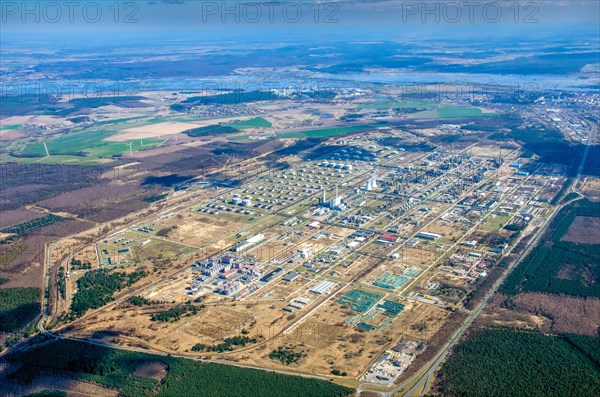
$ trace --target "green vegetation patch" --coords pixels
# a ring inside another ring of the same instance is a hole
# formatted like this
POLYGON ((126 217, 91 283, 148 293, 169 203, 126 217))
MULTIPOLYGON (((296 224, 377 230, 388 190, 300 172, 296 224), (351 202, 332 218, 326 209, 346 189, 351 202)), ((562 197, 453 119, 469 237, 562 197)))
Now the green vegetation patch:
POLYGON ((272 351, 269 355, 269 358, 273 360, 279 361, 284 364, 289 365, 293 363, 297 363, 304 355, 301 353, 285 347, 278 347, 277 349, 272 351))
POLYGON ((339 397, 352 395, 354 390, 325 381, 219 364, 205 363, 179 358, 118 350, 71 340, 61 340, 23 352, 13 354, 7 358, 12 362, 24 365, 8 376, 23 383, 29 383, 42 371, 64 373, 77 379, 91 381, 113 388, 119 388, 123 397, 144 396, 160 397, 173 396, 232 397, 339 397), (133 375, 136 368, 149 362, 162 362, 168 369, 166 376, 160 381, 133 375))
POLYGON ((65 397, 67 396, 66 392, 62 391, 54 390, 45 390, 40 392, 32 394, 27 395, 26 397, 65 397))
POLYGON ((352 133, 360 132, 372 129, 378 127, 375 125, 365 125, 361 126, 354 126, 312 130, 292 132, 282 133, 278 133, 277 136, 278 138, 289 139, 298 139, 310 137, 328 137, 345 134, 352 133))
POLYGON ((600 338, 598 337, 570 334, 568 334, 561 337, 573 346, 597 365, 600 366, 600 338))
POLYGON ((164 199, 169 195, 167 194, 160 194, 162 195, 150 196, 143 199, 141 200, 148 203, 151 203, 159 201, 164 199))
POLYGON ((175 322, 180 320, 181 316, 188 315, 193 315, 198 314, 199 308, 193 305, 189 304, 181 305, 174 308, 169 309, 155 313, 150 316, 150 321, 165 322, 175 322))
POLYGON ((200 127, 184 131, 184 133, 191 137, 202 137, 216 135, 220 135, 231 134, 239 131, 237 129, 231 126, 223 125, 212 125, 210 126, 200 127))
POLYGON ((435 102, 418 101, 377 101, 375 102, 367 102, 359 104, 359 108, 364 109, 375 109, 379 110, 392 109, 430 109, 438 107, 435 102))
POLYGON ((96 309, 106 304, 112 300, 115 293, 128 286, 133 284, 141 278, 145 276, 145 272, 139 271, 128 274, 120 272, 110 272, 103 269, 89 271, 77 281, 78 289, 73 299, 72 306, 72 311, 75 316, 81 316, 90 309, 96 309))
MULTIPOLYGON (((113 142, 104 140, 117 133, 117 131, 111 130, 103 130, 89 129, 82 131, 63 135, 57 138, 49 139, 46 143, 50 156, 61 155, 66 155, 86 157, 87 156, 98 158, 103 158, 122 155, 130 151, 138 151, 153 148, 163 143, 162 140, 155 139, 133 140, 130 142, 113 142)), ((43 142, 28 145, 22 150, 20 154, 25 156, 42 157, 46 157, 46 150, 43 142)), ((116 119, 105 123, 117 123, 116 119)))
POLYGON ((38 228, 48 226, 54 223, 59 222, 66 220, 67 219, 53 214, 49 214, 49 215, 31 220, 11 227, 0 230, 0 232, 5 233, 20 235, 25 235, 38 228))
POLYGON ((228 126, 238 129, 253 128, 272 128, 272 123, 265 119, 261 117, 256 117, 251 119, 246 120, 235 123, 228 124, 228 126))
POLYGON ((452 396, 479 397, 501 397, 512 396, 535 397, 590 397, 600 395, 600 371, 589 359, 558 337, 511 329, 490 329, 473 334, 457 346, 441 370, 442 382, 445 395, 452 396))
POLYGON ((440 107, 438 110, 438 116, 441 118, 456 118, 479 117, 491 117, 498 115, 495 113, 487 112, 483 112, 481 109, 472 107, 440 107))
POLYGON ((21 254, 25 249, 28 245, 23 241, 19 241, 12 243, 13 236, 8 238, 0 242, 0 270, 7 266, 21 254))
POLYGON ((500 292, 511 295, 515 295, 521 292, 545 292, 578 296, 589 296, 600 297, 600 245, 596 244, 575 243, 561 240, 577 216, 597 216, 600 212, 600 203, 592 202, 588 200, 578 200, 567 205, 561 209, 551 222, 544 238, 510 274, 500 288, 500 292))
POLYGON ((0 131, 4 131, 17 130, 23 127, 21 126, 23 125, 4 125, 0 126, 0 131))
POLYGON ((0 331, 7 332, 14 332, 23 328, 37 316, 41 308, 41 292, 39 288, 26 288, 19 287, 15 288, 6 288, 0 289, 0 331))
POLYGON ((245 346, 248 344, 254 344, 258 342, 257 338, 253 338, 246 336, 237 336, 229 338, 225 338, 223 342, 213 346, 209 345, 199 344, 194 345, 191 350, 195 352, 200 352, 209 351, 221 353, 228 351, 233 351, 236 346, 245 346))

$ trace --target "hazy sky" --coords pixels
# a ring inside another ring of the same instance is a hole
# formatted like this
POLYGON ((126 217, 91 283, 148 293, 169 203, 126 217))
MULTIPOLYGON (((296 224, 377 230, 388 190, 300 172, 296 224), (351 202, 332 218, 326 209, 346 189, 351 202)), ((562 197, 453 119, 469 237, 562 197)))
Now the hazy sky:
POLYGON ((401 0, 379 1, 283 1, 275 2, 177 0, 129 1, 107 0, 70 0, 62 1, 2 0, 0 7, 0 26, 3 33, 33 34, 37 33, 72 32, 105 35, 115 32, 150 34, 173 32, 180 32, 209 39, 248 35, 281 38, 300 36, 344 36, 371 39, 383 36, 416 36, 434 34, 471 34, 480 37, 512 34, 524 36, 550 32, 559 35, 572 31, 594 33, 599 31, 600 2, 587 0, 530 1, 518 0, 411 1, 401 0))

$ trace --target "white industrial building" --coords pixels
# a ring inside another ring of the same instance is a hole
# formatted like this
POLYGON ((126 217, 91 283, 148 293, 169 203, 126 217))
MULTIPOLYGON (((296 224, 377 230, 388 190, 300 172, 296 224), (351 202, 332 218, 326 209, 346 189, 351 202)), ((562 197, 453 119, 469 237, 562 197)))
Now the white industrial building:
POLYGON ((312 293, 318 294, 322 294, 327 292, 331 289, 337 285, 337 284, 331 281, 323 281, 316 286, 309 290, 312 293))

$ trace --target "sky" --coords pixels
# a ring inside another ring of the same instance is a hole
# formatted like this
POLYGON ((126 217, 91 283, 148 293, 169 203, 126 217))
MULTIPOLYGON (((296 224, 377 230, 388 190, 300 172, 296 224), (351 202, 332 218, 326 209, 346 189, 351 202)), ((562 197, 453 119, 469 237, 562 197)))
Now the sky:
POLYGON ((420 0, 415 1, 401 0, 296 1, 284 0, 277 2, 179 0, 122 1, 116 0, 69 0, 61 1, 3 0, 0 4, 0 27, 4 35, 14 38, 24 35, 63 33, 75 33, 73 41, 80 35, 94 35, 100 37, 111 37, 115 34, 128 35, 143 35, 182 34, 209 40, 224 38, 256 38, 331 37, 362 38, 369 40, 378 38, 413 37, 444 34, 451 35, 475 35, 479 37, 505 35, 525 36, 543 34, 600 33, 600 2, 596 0, 498 0, 494 1, 480 0, 420 0))

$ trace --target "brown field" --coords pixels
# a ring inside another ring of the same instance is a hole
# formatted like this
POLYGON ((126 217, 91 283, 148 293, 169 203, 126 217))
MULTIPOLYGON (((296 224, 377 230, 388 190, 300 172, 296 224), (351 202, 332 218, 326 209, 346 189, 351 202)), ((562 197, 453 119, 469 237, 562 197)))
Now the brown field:
POLYGON ((111 183, 98 186, 93 186, 67 192, 55 197, 39 202, 39 205, 53 210, 67 212, 97 222, 103 222, 115 219, 136 211, 148 206, 149 204, 142 201, 143 198, 159 193, 161 190, 153 189, 144 189, 133 183, 131 184, 111 183), (115 206, 115 201, 120 204, 115 206))
POLYGON ((600 178, 592 177, 587 177, 583 183, 582 183, 580 191, 587 197, 591 200, 596 201, 600 201, 600 178))
POLYGON ((500 294, 496 294, 490 304, 484 310, 476 321, 474 326, 478 327, 497 326, 512 327, 537 330, 544 332, 550 332, 552 324, 550 319, 544 316, 535 314, 521 310, 512 310, 505 307, 504 303, 508 296, 500 294))
POLYGON ((3 229, 21 223, 31 220, 38 217, 44 216, 44 214, 40 212, 29 209, 22 208, 13 210, 3 211, 0 217, 0 229, 3 229))
POLYGON ((541 315, 552 319, 552 331, 558 333, 573 333, 594 336, 598 336, 598 328, 600 325, 600 299, 591 297, 585 298, 538 293, 523 293, 514 298, 513 301, 517 308, 525 310, 536 315, 541 315))
POLYGON ((162 122, 164 123, 151 124, 127 129, 120 133, 105 139, 108 141, 119 142, 123 142, 138 139, 150 138, 155 139, 159 139, 169 135, 177 134, 187 130, 196 128, 208 125, 208 124, 201 123, 197 124, 177 122, 162 122))
POLYGON ((141 364, 137 367, 133 373, 133 375, 160 381, 165 377, 168 372, 168 367, 163 363, 159 361, 152 361, 141 364))
POLYGON ((208 243, 214 243, 237 230, 241 230, 244 224, 228 220, 215 216, 208 216, 197 212, 187 211, 179 214, 167 220, 161 222, 157 229, 164 230, 166 237, 172 240, 183 242, 190 245, 201 246, 208 243))
POLYGON ((561 239, 561 241, 567 241, 577 243, 600 244, 600 217, 581 216, 577 216, 570 226, 566 234, 561 239))

